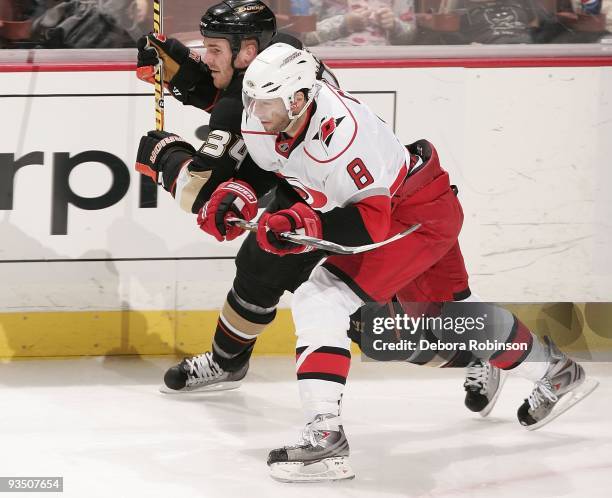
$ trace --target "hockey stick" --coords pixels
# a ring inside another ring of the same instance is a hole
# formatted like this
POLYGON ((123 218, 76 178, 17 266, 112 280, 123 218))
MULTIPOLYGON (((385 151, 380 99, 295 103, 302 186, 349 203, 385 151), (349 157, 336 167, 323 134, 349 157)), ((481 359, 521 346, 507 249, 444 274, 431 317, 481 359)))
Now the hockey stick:
MULTIPOLYGON (((155 97, 155 107, 156 129, 158 131, 164 131, 164 98, 163 75, 163 64, 159 52, 158 54, 159 63, 156 70, 154 87, 155 97)), ((154 34, 163 34, 163 0, 153 0, 153 30, 154 34)))
MULTIPOLYGON (((375 243, 358 246, 346 246, 329 241, 312 237, 289 232, 284 232, 280 234, 281 238, 298 245, 303 245, 342 255, 350 255, 357 254, 373 250, 398 240, 412 233, 421 227, 421 223, 417 223, 388 239, 375 243)), ((257 223, 244 220, 237 218, 228 218, 226 221, 231 224, 252 232, 257 232, 258 228, 257 223)))

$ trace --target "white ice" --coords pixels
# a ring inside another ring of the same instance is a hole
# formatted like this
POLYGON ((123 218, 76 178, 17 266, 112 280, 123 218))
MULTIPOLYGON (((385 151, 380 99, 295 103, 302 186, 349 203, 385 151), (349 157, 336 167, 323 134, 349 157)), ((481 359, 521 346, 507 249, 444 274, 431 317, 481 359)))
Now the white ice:
POLYGON ((166 498, 185 497, 227 498, 292 497, 522 497, 612 497, 612 364, 586 364, 587 371, 602 382, 592 395, 543 429, 530 433, 517 424, 515 411, 532 387, 527 381, 510 378, 492 415, 485 420, 463 408, 462 370, 440 370, 401 364, 365 363, 355 357, 345 395, 343 414, 356 480, 321 484, 281 484, 270 479, 265 462, 269 449, 295 442, 302 424, 291 358, 255 357, 247 381, 237 391, 183 396, 162 395, 156 390, 166 368, 175 360, 166 358, 116 358, 22 361, 0 364, 0 476, 64 476, 64 494, 32 493, 18 496, 166 498))

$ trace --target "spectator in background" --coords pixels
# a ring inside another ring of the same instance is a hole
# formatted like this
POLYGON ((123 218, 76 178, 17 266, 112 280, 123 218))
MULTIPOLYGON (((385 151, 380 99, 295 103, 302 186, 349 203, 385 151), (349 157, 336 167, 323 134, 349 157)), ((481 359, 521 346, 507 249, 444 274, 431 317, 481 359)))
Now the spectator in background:
POLYGON ((144 22, 147 17, 148 9, 152 7, 152 0, 98 0, 98 4, 101 11, 114 19, 120 27, 126 31, 134 41, 150 31, 151 27, 145 27, 144 22))
POLYGON ((449 11, 465 12, 461 23, 461 30, 466 39, 466 43, 493 44, 528 44, 534 42, 533 34, 534 27, 538 25, 538 17, 532 0, 449 0, 446 5, 449 11))
POLYGON ((325 46, 366 46, 411 44, 414 39, 416 31, 413 0, 311 0, 311 13, 317 15, 316 31, 305 33, 303 39, 305 45, 310 46, 318 45, 325 46))
POLYGON ((150 29, 143 24, 149 8, 147 0, 71 0, 58 3, 34 21, 32 41, 39 44, 43 48, 116 48, 135 47, 137 39, 150 29))
POLYGON ((612 33, 612 0, 603 0, 603 2, 602 13, 606 15, 606 28, 608 32, 612 33))
POLYGON ((46 8, 45 0, 0 0, 0 48, 11 47, 17 44, 28 40, 31 30, 32 20, 43 13, 46 8))
POLYGON ((556 5, 557 9, 554 16, 542 19, 536 34, 536 43, 595 43, 610 36, 610 30, 606 28, 606 21, 605 6, 602 10, 602 0, 559 0, 556 5))

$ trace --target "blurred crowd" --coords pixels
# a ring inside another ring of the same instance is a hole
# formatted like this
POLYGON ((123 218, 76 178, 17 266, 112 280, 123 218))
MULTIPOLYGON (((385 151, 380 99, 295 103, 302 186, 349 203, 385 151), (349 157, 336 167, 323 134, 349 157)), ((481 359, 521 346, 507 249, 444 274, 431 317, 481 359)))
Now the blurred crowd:
POLYGON ((137 39, 144 33, 150 31, 151 22, 146 23, 151 5, 151 0, 0 0, 0 45, 4 48, 119 48, 134 47, 137 39))
MULTIPOLYGON (((269 4, 277 14, 280 28, 300 37, 307 46, 325 46, 346 47, 398 45, 524 44, 543 43, 593 43, 612 36, 612 0, 270 0, 269 4)), ((115 48, 134 47, 137 39, 152 28, 152 0, 0 0, 0 48, 115 48)), ((197 38, 199 16, 217 0, 173 0, 165 2, 166 34, 180 38, 197 38)))

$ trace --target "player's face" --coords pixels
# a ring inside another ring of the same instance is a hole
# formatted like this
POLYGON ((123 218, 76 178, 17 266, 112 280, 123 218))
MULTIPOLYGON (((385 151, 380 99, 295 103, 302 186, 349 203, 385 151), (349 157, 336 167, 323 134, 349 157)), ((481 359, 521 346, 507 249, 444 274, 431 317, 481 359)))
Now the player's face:
POLYGON ((285 129, 289 125, 290 121, 287 110, 281 98, 276 98, 274 99, 255 99, 251 102, 249 112, 255 115, 261 122, 266 132, 273 133, 278 133, 285 129))
POLYGON ((204 57, 204 63, 208 66, 211 71, 214 86, 219 89, 223 89, 228 86, 233 76, 232 59, 232 54, 229 43, 226 39, 220 38, 214 38, 204 37, 203 44, 206 49, 204 57))

